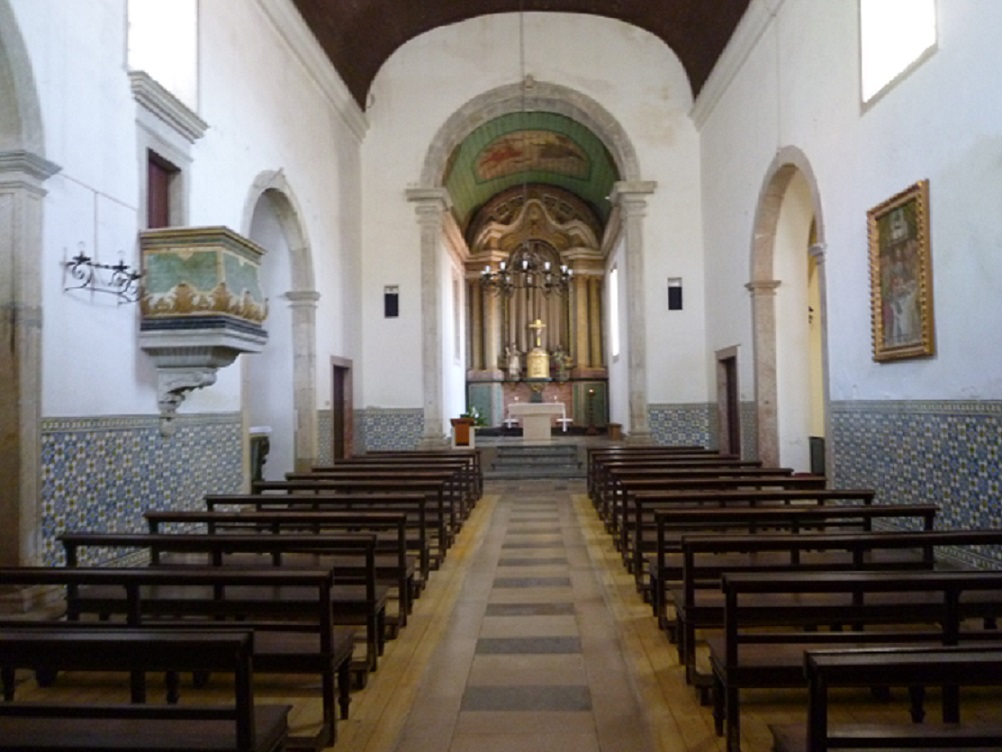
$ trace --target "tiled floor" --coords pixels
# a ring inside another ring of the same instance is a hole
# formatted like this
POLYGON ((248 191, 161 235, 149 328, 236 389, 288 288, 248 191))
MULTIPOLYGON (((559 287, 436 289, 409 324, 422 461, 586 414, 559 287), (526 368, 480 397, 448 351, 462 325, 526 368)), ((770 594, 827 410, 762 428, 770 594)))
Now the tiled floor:
POLYGON ((503 486, 484 533, 472 557, 450 618, 416 691, 416 696, 394 752, 546 752, 615 750, 622 752, 653 750, 627 671, 614 620, 607 609, 566 484, 530 481, 503 486))

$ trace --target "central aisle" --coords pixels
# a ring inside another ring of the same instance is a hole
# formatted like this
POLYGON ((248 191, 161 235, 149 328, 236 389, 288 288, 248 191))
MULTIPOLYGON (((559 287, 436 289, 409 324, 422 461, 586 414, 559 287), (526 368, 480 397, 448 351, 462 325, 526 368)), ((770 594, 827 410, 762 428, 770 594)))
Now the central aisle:
POLYGON ((595 752, 646 752, 653 750, 627 670, 615 628, 594 571, 566 484, 539 481, 507 485, 495 506, 489 524, 469 564, 452 615, 427 668, 395 751, 400 752, 595 752))
MULTIPOLYGON (((699 707, 670 646, 637 591, 586 495, 583 480, 490 481, 440 569, 434 572, 400 636, 387 644, 386 654, 365 690, 354 695, 349 719, 339 724, 339 740, 333 752, 705 752, 721 749, 707 708, 699 707)), ((749 729, 767 738, 767 728, 748 723, 749 729)))

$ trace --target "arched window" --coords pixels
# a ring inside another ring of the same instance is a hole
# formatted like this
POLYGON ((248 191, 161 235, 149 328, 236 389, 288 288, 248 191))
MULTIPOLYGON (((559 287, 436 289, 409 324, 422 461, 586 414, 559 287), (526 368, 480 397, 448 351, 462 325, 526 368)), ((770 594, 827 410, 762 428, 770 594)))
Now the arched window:
POLYGON ((128 0, 128 65, 131 71, 143 71, 192 110, 197 110, 198 32, 198 0, 128 0))
POLYGON ((888 89, 935 50, 937 40, 936 17, 936 0, 860 0, 861 78, 862 103, 867 103, 888 89))

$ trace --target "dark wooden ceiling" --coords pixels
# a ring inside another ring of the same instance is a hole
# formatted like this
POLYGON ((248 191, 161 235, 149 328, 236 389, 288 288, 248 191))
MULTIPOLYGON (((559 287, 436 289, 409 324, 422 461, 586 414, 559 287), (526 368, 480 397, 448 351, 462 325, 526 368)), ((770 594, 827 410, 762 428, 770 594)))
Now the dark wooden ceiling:
POLYGON ((486 14, 525 11, 543 11, 591 14, 620 20, 646 30, 664 41, 679 57, 689 77, 694 95, 698 94, 748 5, 750 0, 294 0, 295 4, 346 84, 353 97, 363 109, 370 85, 381 66, 394 51, 409 40, 432 29, 486 14))

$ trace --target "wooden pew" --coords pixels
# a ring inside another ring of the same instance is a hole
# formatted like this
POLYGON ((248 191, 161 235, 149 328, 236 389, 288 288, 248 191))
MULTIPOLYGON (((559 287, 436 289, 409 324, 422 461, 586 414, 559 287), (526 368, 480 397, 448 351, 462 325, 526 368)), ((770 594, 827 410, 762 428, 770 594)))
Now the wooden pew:
POLYGON ((319 492, 310 494, 215 494, 204 497, 208 512, 223 511, 245 511, 272 512, 287 511, 366 514, 387 512, 393 514, 404 513, 407 518, 407 550, 418 557, 421 577, 417 584, 420 589, 427 582, 431 569, 437 565, 442 555, 439 538, 432 534, 432 530, 437 528, 436 501, 423 494, 393 494, 389 493, 349 494, 330 492, 319 492), (432 547, 434 543, 436 552, 433 557, 432 547))
POLYGON ((826 488, 825 478, 817 476, 795 476, 785 473, 768 474, 697 477, 622 478, 617 482, 618 491, 611 509, 612 529, 617 545, 624 556, 624 562, 630 570, 636 562, 631 547, 631 535, 635 533, 635 524, 640 523, 641 527, 652 519, 651 512, 660 504, 675 504, 676 494, 713 491, 767 489, 799 489, 818 490, 826 488))
POLYGON ((725 733, 728 752, 740 752, 740 690, 751 688, 793 688, 805 686, 803 652, 809 649, 914 645, 947 646, 1000 640, 1000 633, 967 627, 964 620, 998 615, 1002 608, 1002 572, 919 572, 724 573, 721 586, 725 596, 723 633, 708 637, 713 678, 714 720, 718 734, 725 733), (819 629, 826 624, 848 626, 848 631, 819 629))
MULTIPOLYGON (((720 587, 721 575, 730 572, 812 572, 898 570, 931 570, 938 564, 936 550, 1002 544, 1002 531, 933 531, 932 505, 870 506, 860 510, 869 522, 878 519, 900 522, 911 516, 928 521, 923 531, 907 532, 812 533, 737 535, 686 535, 682 542, 682 575, 680 586, 669 591, 667 599, 674 607, 679 655, 686 668, 686 679, 703 692, 711 683, 711 677, 696 672, 696 630, 722 627, 724 602, 720 587), (872 513, 886 511, 887 516, 872 513)), ((852 510, 839 507, 831 510, 849 520, 852 510)), ((822 518, 825 524, 835 518, 822 518)))
POLYGON ((446 484, 440 479, 409 478, 397 476, 387 479, 352 476, 348 478, 331 478, 290 481, 259 481, 252 484, 251 493, 272 497, 283 496, 305 497, 309 494, 322 495, 337 494, 358 497, 368 494, 376 495, 399 494, 423 494, 433 502, 426 510, 428 528, 433 534, 430 538, 434 552, 433 559, 435 568, 443 561, 456 533, 457 511, 460 501, 448 494, 446 484))
MULTIPOLYGON (((672 482, 666 490, 634 490, 627 495, 621 511, 620 531, 617 537, 625 566, 636 576, 641 593, 646 589, 644 556, 656 551, 657 541, 656 513, 661 510, 685 507, 727 507, 804 506, 834 503, 852 503, 870 504, 876 493, 871 489, 825 489, 815 476, 746 479, 728 478, 709 480, 702 479, 672 482)), ((646 485, 646 481, 632 481, 646 485)))
MULTIPOLYGON (((376 670, 384 647, 386 632, 385 624, 387 589, 377 585, 375 569, 375 537, 367 534, 337 535, 318 535, 228 534, 224 536, 203 534, 127 534, 76 532, 60 534, 57 538, 64 548, 67 568, 80 567, 80 551, 90 548, 106 551, 144 551, 148 553, 151 566, 280 567, 284 556, 297 555, 296 568, 302 569, 304 555, 315 555, 309 565, 334 570, 335 584, 331 594, 334 623, 343 626, 364 626, 366 652, 362 660, 353 662, 353 670, 363 685, 368 672, 376 670), (364 563, 360 582, 356 567, 333 566, 332 557, 357 556, 364 563)), ((102 599, 88 600, 83 592, 70 600, 71 609, 77 614, 85 612, 103 614, 108 601, 102 599)))
MULTIPOLYGON (((396 589, 398 601, 398 613, 387 615, 387 624, 392 633, 407 624, 407 617, 412 609, 412 598, 417 594, 415 558, 407 553, 407 518, 405 513, 373 512, 369 513, 280 511, 266 512, 214 512, 186 511, 148 511, 143 514, 150 533, 193 532, 205 531, 210 534, 231 532, 312 533, 342 533, 361 532, 374 533, 377 537, 376 574, 378 582, 393 584, 396 589)), ((350 566, 351 562, 347 560, 344 565, 350 566)))
POLYGON ((353 455, 352 459, 365 459, 372 458, 378 461, 389 458, 401 458, 405 460, 416 459, 428 459, 435 460, 441 457, 450 458, 463 457, 470 463, 471 471, 476 481, 478 498, 483 494, 483 476, 481 450, 477 448, 437 449, 420 450, 368 450, 364 455, 353 455))
POLYGON ((463 450, 436 452, 388 452, 358 455, 334 460, 331 464, 314 466, 311 470, 315 472, 329 472, 346 466, 365 465, 383 468, 392 468, 404 466, 416 467, 422 469, 434 469, 447 468, 454 469, 459 473, 470 499, 475 501, 482 496, 483 486, 483 479, 480 461, 480 450, 474 449, 467 451, 463 450))
POLYGON ((753 489, 689 494, 679 493, 666 497, 658 494, 654 501, 646 502, 646 495, 640 495, 653 519, 648 523, 646 516, 638 516, 632 546, 641 556, 634 564, 640 591, 649 596, 654 614, 663 628, 668 628, 665 619, 666 591, 671 584, 680 582, 682 577, 681 541, 685 534, 727 531, 732 533, 753 532, 760 529, 779 528, 797 531, 819 526, 826 516, 828 528, 852 526, 860 530, 871 529, 873 519, 918 517, 923 529, 931 529, 938 509, 935 505, 876 505, 873 512, 859 511, 871 507, 876 492, 871 489, 753 489), (648 579, 647 589, 641 588, 640 578, 646 571, 648 579), (829 509, 849 507, 849 511, 830 514, 829 509), (762 515, 755 510, 775 510, 762 515))
POLYGON ((232 705, 135 704, 112 703, 76 702, 16 702, 12 688, 0 705, 0 750, 27 752, 34 750, 64 751, 126 749, 189 752, 231 750, 235 752, 281 752, 287 743, 289 706, 255 705, 252 682, 252 632, 211 633, 143 630, 85 631, 24 629, 4 629, 0 631, 0 660, 5 680, 17 669, 42 665, 89 672, 206 670, 233 673, 232 705))
POLYGON ((598 509, 603 507, 602 499, 611 493, 614 483, 614 474, 618 472, 627 472, 637 470, 655 471, 659 469, 674 470, 689 468, 694 470, 718 467, 725 468, 743 469, 762 468, 762 462, 758 460, 743 460, 731 455, 724 456, 707 454, 698 456, 669 454, 665 455, 648 455, 621 457, 596 457, 588 481, 588 490, 589 496, 598 509))
POLYGON ((591 475, 594 463, 609 457, 649 456, 666 455, 707 455, 733 457, 737 456, 732 454, 724 455, 715 450, 696 445, 685 446, 657 445, 625 445, 608 446, 586 446, 586 460, 587 476, 591 475))
POLYGON ((450 526, 454 532, 458 532, 476 502, 475 487, 466 473, 467 467, 464 463, 430 466, 419 463, 371 463, 344 461, 333 467, 302 472, 286 472, 286 481, 342 480, 347 481, 356 479, 381 480, 386 482, 424 480, 441 482, 444 486, 444 492, 450 514, 450 526))
MULTIPOLYGON (((333 579, 331 571, 282 569, 250 570, 211 568, 162 569, 117 567, 107 568, 24 567, 0 569, 0 587, 65 588, 67 621, 48 620, 5 622, 2 628, 81 629, 99 630, 129 628, 211 631, 254 630, 253 672, 281 674, 315 674, 320 677, 323 719, 316 735, 289 737, 289 747, 317 750, 334 742, 338 709, 342 718, 348 718, 351 683, 350 667, 354 642, 353 630, 334 626, 331 602, 333 579), (102 621, 84 621, 77 605, 86 600, 97 612, 119 617, 102 621)), ((200 674, 213 671, 211 664, 197 664, 188 669, 200 674)), ((142 686, 134 690, 141 696, 142 686)))
POLYGON ((952 647, 948 648, 871 649, 841 651, 807 651, 803 660, 809 698, 806 724, 771 725, 775 752, 826 752, 831 749, 972 749, 981 750, 1002 748, 1002 723, 961 722, 958 687, 1002 687, 1002 647, 952 647), (871 722, 866 724, 829 723, 830 690, 857 687, 866 688, 904 686, 910 687, 912 723, 871 722), (923 699, 925 686, 943 685, 941 723, 924 723, 923 699))

